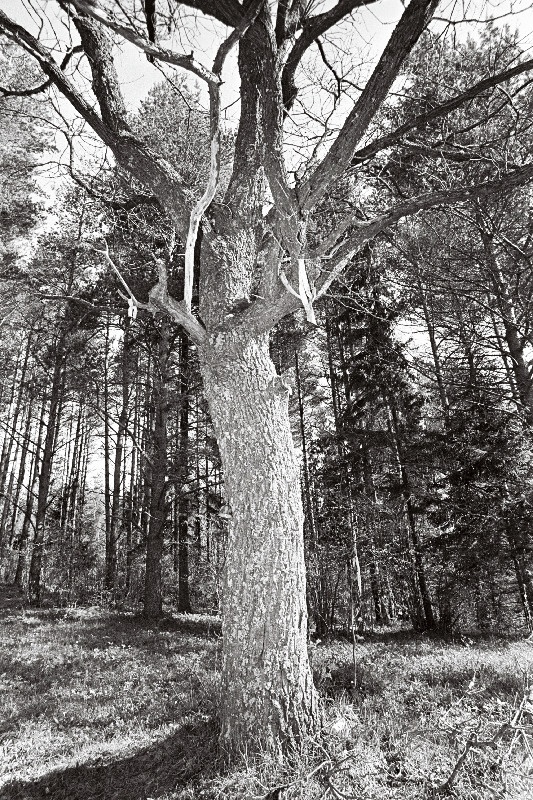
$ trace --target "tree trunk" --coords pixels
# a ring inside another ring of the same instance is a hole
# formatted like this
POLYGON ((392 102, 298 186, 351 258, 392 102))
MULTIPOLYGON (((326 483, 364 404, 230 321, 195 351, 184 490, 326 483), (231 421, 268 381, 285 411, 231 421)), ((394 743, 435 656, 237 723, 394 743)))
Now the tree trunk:
POLYGON ((309 465, 307 438, 306 434, 304 408, 299 359, 297 348, 294 350, 295 368, 295 378, 297 394, 299 419, 302 450, 302 462, 303 484, 306 508, 307 512, 307 521, 309 528, 309 537, 311 549, 317 546, 317 537, 314 506, 309 465))
POLYGON ((179 432, 178 430, 179 448, 178 458, 180 478, 179 485, 181 495, 179 499, 178 528, 178 579, 179 583, 178 596, 178 611, 182 613, 191 613, 189 578, 189 499, 182 489, 188 478, 189 446, 189 413, 190 407, 189 390, 189 344, 187 336, 183 331, 181 336, 180 347, 180 381, 179 432))
POLYGON ((449 427, 449 402, 446 390, 437 340, 433 316, 430 310, 426 290, 422 283, 419 267, 415 264, 417 284, 420 294, 423 312, 432 352, 435 376, 437 383, 440 402, 445 428, 449 427))
POLYGON ((110 424, 109 381, 110 337, 110 318, 108 313, 106 317, 105 334, 104 366, 103 383, 103 402, 104 424, 104 498, 105 520, 105 530, 106 550, 105 557, 106 571, 105 580, 107 580, 107 568, 109 561, 109 554, 111 534, 111 501, 110 478, 110 424))
POLYGON ((492 239, 483 229, 482 236, 485 254, 492 280, 494 291, 500 311, 505 333, 505 339, 508 347, 519 396, 529 422, 533 422, 533 385, 529 368, 526 362, 525 353, 525 342, 519 330, 512 294, 497 260, 492 239))
POLYGON ((18 546, 19 555, 18 555, 16 571, 14 579, 15 584, 23 588, 25 578, 26 562, 26 552, 29 538, 33 512, 34 500, 37 494, 39 482, 39 474, 41 462, 41 457, 42 441, 46 425, 46 412, 47 404, 46 387, 45 385, 41 408, 37 433, 37 439, 30 471, 24 516, 18 546))
MULTIPOLYGON (((24 483, 24 478, 26 474, 26 469, 28 457, 28 451, 30 443, 31 428, 33 419, 34 402, 34 398, 30 396, 28 402, 26 417, 22 439, 22 444, 21 453, 13 503, 13 509, 10 527, 11 531, 10 538, 10 546, 12 546, 16 537, 17 525, 20 509, 20 499, 24 483)), ((31 468, 28 478, 28 484, 31 479, 31 468)))
POLYGON ((35 523, 35 529, 29 573, 28 584, 28 596, 30 604, 39 606, 41 599, 41 577, 43 554, 45 543, 45 527, 54 452, 54 445, 56 437, 56 426, 60 415, 63 380, 66 333, 62 332, 58 340, 51 386, 46 431, 38 481, 37 501, 35 523))
POLYGON ((231 517, 225 568, 223 595, 223 676, 221 720, 221 744, 230 755, 259 745, 275 751, 289 747, 315 728, 318 717, 317 702, 307 655, 307 619, 303 541, 303 516, 298 468, 289 425, 288 390, 276 373, 268 352, 268 336, 252 339, 236 334, 225 336, 219 334, 203 349, 202 356, 205 387, 220 450, 225 478, 225 490, 231 517))
POLYGON ((412 547, 415 572, 423 608, 426 629, 434 629, 436 624, 427 582, 420 541, 416 524, 415 512, 413 506, 412 493, 409 475, 405 464, 399 432, 399 427, 396 409, 391 396, 384 395, 389 417, 389 430, 391 434, 393 454, 397 462, 405 504, 409 534, 412 547))
POLYGON ((167 479, 167 425, 168 407, 167 374, 169 351, 169 335, 167 323, 162 323, 161 330, 158 336, 158 346, 157 361, 155 365, 154 392, 153 402, 154 406, 154 423, 151 453, 151 480, 150 513, 147 542, 143 614, 148 619, 158 619, 162 613, 162 561, 164 540, 165 506, 167 479))
POLYGON ((129 409, 129 326, 130 322, 129 317, 125 317, 123 339, 121 368, 122 388, 121 404, 116 433, 113 474, 111 508, 110 512, 109 533, 106 539, 106 560, 105 587, 113 596, 116 590, 118 563, 118 543, 120 538, 122 473, 122 468, 129 409))

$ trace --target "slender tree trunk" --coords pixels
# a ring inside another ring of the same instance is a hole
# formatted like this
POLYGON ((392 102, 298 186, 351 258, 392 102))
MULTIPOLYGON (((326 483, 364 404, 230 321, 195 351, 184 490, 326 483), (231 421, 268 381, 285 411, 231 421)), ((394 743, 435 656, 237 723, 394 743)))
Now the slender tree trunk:
POLYGON ((408 473, 403 455, 396 409, 390 397, 386 397, 386 401, 389 412, 390 431, 393 442, 393 451, 395 455, 402 484, 402 488, 406 509, 408 526, 413 553, 414 565, 424 613, 426 628, 431 629, 436 627, 435 619, 426 578, 420 542, 416 525, 416 520, 413 505, 412 492, 408 473))
POLYGON ((110 552, 111 536, 111 500, 110 477, 110 430, 109 375, 110 339, 110 318, 108 313, 106 319, 104 346, 103 404, 104 422, 104 503, 105 525, 105 539, 106 543, 105 562, 106 567, 104 582, 107 583, 107 568, 111 558, 110 552))
POLYGON ((167 483, 167 430, 168 402, 167 371, 169 352, 169 332, 167 323, 162 323, 158 338, 154 385, 154 423, 151 456, 152 467, 151 474, 151 489, 146 559, 143 615, 149 619, 156 619, 162 615, 162 562, 164 539, 166 489, 167 483))
POLYGON ((482 236, 485 254, 489 268, 496 297, 501 313, 505 334, 505 339, 508 347, 519 396, 529 422, 533 422, 533 381, 524 354, 524 341, 519 332, 514 303, 505 278, 499 266, 494 249, 493 240, 486 232, 482 230, 482 236))
MULTIPOLYGON (((8 407, 8 417, 4 431, 4 435, 0 457, 0 499, 3 495, 11 454, 11 450, 14 440, 15 426, 12 419, 17 417, 19 412, 22 389, 22 375, 19 379, 19 373, 20 355, 16 362, 11 385, 10 397, 8 407), (17 387, 18 385, 19 391, 17 392, 17 387)), ((23 369, 23 374, 28 358, 28 347, 27 349, 23 369)))
POLYGON ((41 577, 43 554, 45 542, 45 526, 54 451, 54 444, 57 433, 57 426, 62 398, 65 344, 66 335, 61 333, 57 345, 49 399, 48 416, 38 483, 35 529, 28 581, 28 597, 31 605, 39 605, 41 598, 41 577))
POLYGON ((18 547, 19 552, 15 576, 14 583, 22 588, 25 580, 26 560, 26 556, 33 514, 34 500, 37 494, 39 482, 39 474, 41 462, 41 449, 44 432, 46 425, 46 411, 47 405, 46 386, 45 392, 42 402, 36 444, 31 468, 23 522, 18 547))
POLYGON ((5 435, 0 462, 0 496, 3 500, 2 522, 0 524, 0 552, 4 535, 4 531, 10 506, 11 496, 13 488, 13 477, 9 478, 11 486, 5 493, 6 481, 11 459, 13 446, 16 440, 19 417, 24 404, 23 400, 26 389, 25 382, 29 360, 32 338, 32 332, 30 331, 27 340, 20 376, 18 377, 18 365, 13 379, 12 396, 12 411, 9 415, 9 427, 5 435), (14 397, 17 380, 18 379, 18 391, 14 397))
MULTIPOLYGON (((28 451, 30 443, 31 428, 33 419, 34 398, 30 397, 28 405, 26 418, 24 427, 20 460, 13 501, 13 511, 11 521, 11 529, 10 544, 11 546, 16 535, 17 524, 19 516, 21 495, 24 482, 24 478, 26 474, 28 451)), ((30 477, 28 477, 28 483, 30 483, 30 477)))
POLYGON ((122 383, 121 403, 117 427, 114 457, 112 494, 109 529, 109 534, 106 541, 106 562, 105 585, 106 589, 113 593, 116 587, 118 564, 118 543, 120 536, 121 507, 122 467, 126 431, 128 416, 129 390, 129 317, 126 317, 123 338, 121 375, 122 383))
MULTIPOLYGON (((179 452, 178 456, 179 464, 179 483, 180 489, 187 482, 189 465, 189 413, 190 409, 189 360, 189 342, 186 334, 182 332, 180 342, 180 400, 178 426, 179 452)), ((189 501, 188 497, 182 491, 179 497, 178 530, 178 612, 187 613, 191 611, 189 576, 189 546, 190 542, 189 529, 189 501)), ((199 493, 200 487, 198 482, 197 489, 199 493)))
POLYGON ((298 467, 291 436, 288 411, 288 390, 276 373, 268 351, 268 336, 254 339, 220 336, 202 352, 204 383, 221 455, 225 478, 225 491, 231 515, 223 591, 223 676, 221 720, 221 743, 230 753, 244 751, 258 743, 274 751, 298 741, 315 727, 318 719, 317 702, 307 655, 307 619, 303 541, 303 517, 298 467))
POLYGON ((445 429, 449 424, 449 402, 445 386, 434 323, 429 306, 425 287, 423 286, 419 270, 417 265, 415 265, 417 279, 417 283, 421 299, 423 312, 430 343, 433 359, 435 376, 437 383, 438 390, 441 408, 443 415, 445 429))

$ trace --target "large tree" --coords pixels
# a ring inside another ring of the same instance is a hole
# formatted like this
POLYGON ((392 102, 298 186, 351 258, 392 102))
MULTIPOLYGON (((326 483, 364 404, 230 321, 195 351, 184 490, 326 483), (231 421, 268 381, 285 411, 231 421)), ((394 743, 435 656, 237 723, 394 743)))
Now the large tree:
POLYGON ((142 18, 135 19, 136 4, 97 3, 93 0, 60 0, 55 13, 69 15, 91 69, 93 94, 99 110, 36 37, 0 11, 0 30, 33 55, 48 79, 111 150, 119 167, 131 174, 161 204, 185 246, 185 284, 183 300, 168 293, 164 262, 160 262, 159 280, 150 293, 150 309, 167 314, 187 331, 199 353, 204 383, 224 469, 226 495, 231 518, 225 570, 222 719, 221 743, 231 753, 259 746, 278 750, 295 744, 318 725, 318 705, 307 658, 305 584, 299 471, 289 427, 288 389, 276 372, 269 353, 269 333, 283 317, 304 305, 308 322, 314 323, 313 301, 320 297, 364 244, 402 219, 421 210, 518 186, 533 178, 533 164, 494 163, 492 175, 480 184, 462 185, 396 200, 386 183, 363 210, 358 168, 392 145, 517 74, 533 69, 533 61, 524 59, 469 86, 457 86, 457 94, 421 110, 411 120, 372 139, 380 111, 409 56, 436 11, 438 0, 410 0, 362 90, 357 89, 349 64, 344 73, 333 58, 332 42, 341 42, 339 53, 350 52, 357 14, 373 0, 322 2, 247 0, 189 0, 164 6, 177 12, 165 25, 186 25, 194 18, 212 23, 213 37, 200 58, 158 46, 153 13, 147 37, 142 18), (138 46, 153 61, 187 70, 208 86, 210 107, 210 171, 205 191, 199 199, 175 169, 131 129, 114 60, 112 32, 138 46), (234 147, 233 170, 222 198, 216 195, 220 169, 222 75, 226 56, 236 46, 241 100, 234 147), (324 69, 318 69, 316 88, 299 96, 299 82, 310 78, 311 53, 320 54, 324 69), (341 186, 342 202, 324 225, 324 213, 341 186), (199 309, 191 303, 198 262, 199 309), (312 102, 326 89, 324 104, 312 102), (209 53, 217 51, 211 67, 207 66, 209 53))

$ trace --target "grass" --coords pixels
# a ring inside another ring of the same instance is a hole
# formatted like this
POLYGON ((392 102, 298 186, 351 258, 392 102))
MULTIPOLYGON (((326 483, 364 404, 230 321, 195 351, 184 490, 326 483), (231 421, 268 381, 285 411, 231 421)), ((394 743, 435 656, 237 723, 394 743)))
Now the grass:
POLYGON ((94 608, 53 611, 3 611, 0 620, 0 797, 4 800, 184 800, 259 799, 308 800, 349 797, 365 800, 419 800, 454 796, 463 800, 526 800, 533 796, 533 736, 533 703, 522 701, 533 670, 533 644, 500 640, 452 645, 419 636, 370 641, 358 646, 355 677, 350 644, 341 642, 312 646, 314 676, 325 700, 325 719, 322 734, 305 742, 301 755, 279 764, 265 755, 246 760, 226 772, 217 758, 216 721, 220 635, 215 619, 179 616, 160 627, 147 627, 131 615, 110 614, 94 608), (468 751, 450 786, 445 786, 466 743, 468 751), (504 726, 522 708, 518 729, 504 726), (498 734, 492 746, 482 745, 498 734))

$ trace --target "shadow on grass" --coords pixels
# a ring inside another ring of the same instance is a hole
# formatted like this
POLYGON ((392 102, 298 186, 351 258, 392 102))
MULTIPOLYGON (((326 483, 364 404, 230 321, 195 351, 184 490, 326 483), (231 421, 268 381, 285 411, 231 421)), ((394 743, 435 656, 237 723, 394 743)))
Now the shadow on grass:
POLYGON ((145 800, 159 797, 182 787, 195 777, 209 773, 214 767, 217 755, 216 727, 212 721, 186 724, 166 739, 155 742, 129 756, 103 763, 90 763, 53 771, 33 781, 13 781, 0 790, 1 800, 145 800))
POLYGON ((76 641, 80 648, 91 649, 104 649, 111 646, 133 646, 153 652, 167 652, 169 638, 161 634, 177 634, 176 638, 172 637, 172 650, 185 655, 189 652, 196 652, 197 646, 191 638, 201 638, 214 643, 221 638, 221 621, 218 617, 202 615, 184 615, 164 617, 159 622, 149 622, 141 616, 128 613, 102 611, 98 609, 51 609, 28 608, 20 610, 12 609, 0 610, 0 619, 3 624, 14 626, 21 623, 30 628, 59 624, 56 636, 70 638, 74 629, 76 641), (188 636, 180 642, 179 633, 188 636), (67 623, 73 624, 71 630, 67 623))
POLYGON ((215 634, 212 628, 207 636, 207 626, 203 627, 201 623, 181 624, 180 620, 164 620, 159 625, 149 624, 140 617, 118 614, 105 619, 95 619, 84 621, 76 627, 76 639, 79 647, 87 650, 102 649, 117 646, 133 647, 151 653, 167 653, 171 651, 173 655, 186 656, 197 652, 199 639, 204 640, 206 646, 215 645, 220 636, 215 634))
POLYGON ((183 614, 183 615, 164 618, 159 625, 159 629, 163 631, 189 633, 204 636, 209 636, 217 637, 221 636, 222 628, 221 619, 217 617, 204 615, 183 614))

